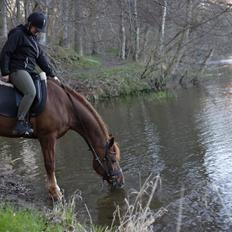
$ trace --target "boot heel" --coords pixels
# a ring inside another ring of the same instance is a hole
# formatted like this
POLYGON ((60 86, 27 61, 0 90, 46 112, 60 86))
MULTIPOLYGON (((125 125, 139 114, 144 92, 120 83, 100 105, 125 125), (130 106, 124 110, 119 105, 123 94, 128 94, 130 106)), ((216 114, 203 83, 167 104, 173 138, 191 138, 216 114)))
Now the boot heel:
POLYGON ((19 120, 16 122, 16 126, 14 130, 13 131, 13 135, 17 135, 21 136, 24 135, 29 136, 33 134, 33 130, 28 123, 24 120, 19 120))

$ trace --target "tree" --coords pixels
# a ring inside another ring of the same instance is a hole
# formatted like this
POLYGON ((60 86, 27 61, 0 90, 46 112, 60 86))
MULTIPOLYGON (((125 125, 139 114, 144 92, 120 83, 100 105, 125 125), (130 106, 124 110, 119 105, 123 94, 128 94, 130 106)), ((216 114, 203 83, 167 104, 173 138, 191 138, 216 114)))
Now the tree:
POLYGON ((120 52, 120 56, 122 60, 125 60, 126 56, 126 36, 125 19, 125 11, 124 13, 125 5, 125 0, 121 0, 119 1, 120 5, 120 17, 121 21, 120 26, 120 47, 121 45, 120 52))
POLYGON ((79 56, 83 56, 84 52, 83 45, 83 33, 82 26, 83 28, 82 19, 82 15, 81 0, 76 0, 74 4, 75 14, 75 28, 74 26, 75 34, 75 40, 74 45, 75 43, 75 50, 81 55, 79 56))
POLYGON ((6 2, 5 0, 1 0, 1 10, 2 26, 2 36, 5 38, 7 38, 8 30, 7 15, 7 9, 6 2))
POLYGON ((62 43, 61 45, 66 48, 70 48, 71 47, 70 40, 70 28, 69 24, 70 26, 70 21, 69 16, 71 12, 70 11, 71 8, 69 7, 70 3, 70 1, 64 0, 62 2, 63 21, 63 38, 62 43))
POLYGON ((134 55, 133 57, 135 61, 138 61, 139 54, 140 42, 139 38, 140 36, 140 30, 138 20, 138 13, 137 4, 137 0, 134 0, 134 55))

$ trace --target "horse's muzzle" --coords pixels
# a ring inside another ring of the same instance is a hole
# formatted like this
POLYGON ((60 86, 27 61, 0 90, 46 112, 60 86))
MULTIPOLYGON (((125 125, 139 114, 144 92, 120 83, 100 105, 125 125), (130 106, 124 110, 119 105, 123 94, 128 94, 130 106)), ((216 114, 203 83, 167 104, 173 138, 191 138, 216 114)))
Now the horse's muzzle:
POLYGON ((122 170, 120 169, 119 171, 112 173, 111 177, 109 182, 113 188, 119 188, 123 187, 124 183, 124 178, 122 170))

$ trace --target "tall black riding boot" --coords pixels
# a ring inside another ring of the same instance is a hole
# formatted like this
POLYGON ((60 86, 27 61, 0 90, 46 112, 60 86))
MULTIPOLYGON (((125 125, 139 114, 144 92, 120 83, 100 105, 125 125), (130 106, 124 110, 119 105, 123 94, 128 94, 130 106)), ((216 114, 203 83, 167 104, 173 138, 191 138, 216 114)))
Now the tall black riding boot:
POLYGON ((13 134, 16 135, 21 135, 19 136, 24 135, 29 136, 33 134, 33 130, 30 125, 26 120, 18 120, 16 124, 16 126, 14 130, 13 129, 13 134))

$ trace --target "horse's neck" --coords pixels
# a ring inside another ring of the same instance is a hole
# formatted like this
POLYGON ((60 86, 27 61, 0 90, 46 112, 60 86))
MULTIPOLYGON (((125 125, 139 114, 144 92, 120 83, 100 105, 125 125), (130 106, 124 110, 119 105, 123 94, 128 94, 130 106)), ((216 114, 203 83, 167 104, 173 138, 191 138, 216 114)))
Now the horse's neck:
POLYGON ((108 138, 107 133, 105 126, 105 125, 102 124, 103 122, 96 112, 90 107, 88 102, 82 102, 80 99, 76 98, 73 100, 74 114, 75 120, 74 127, 73 129, 79 133, 94 150, 102 149, 104 146, 108 138))

